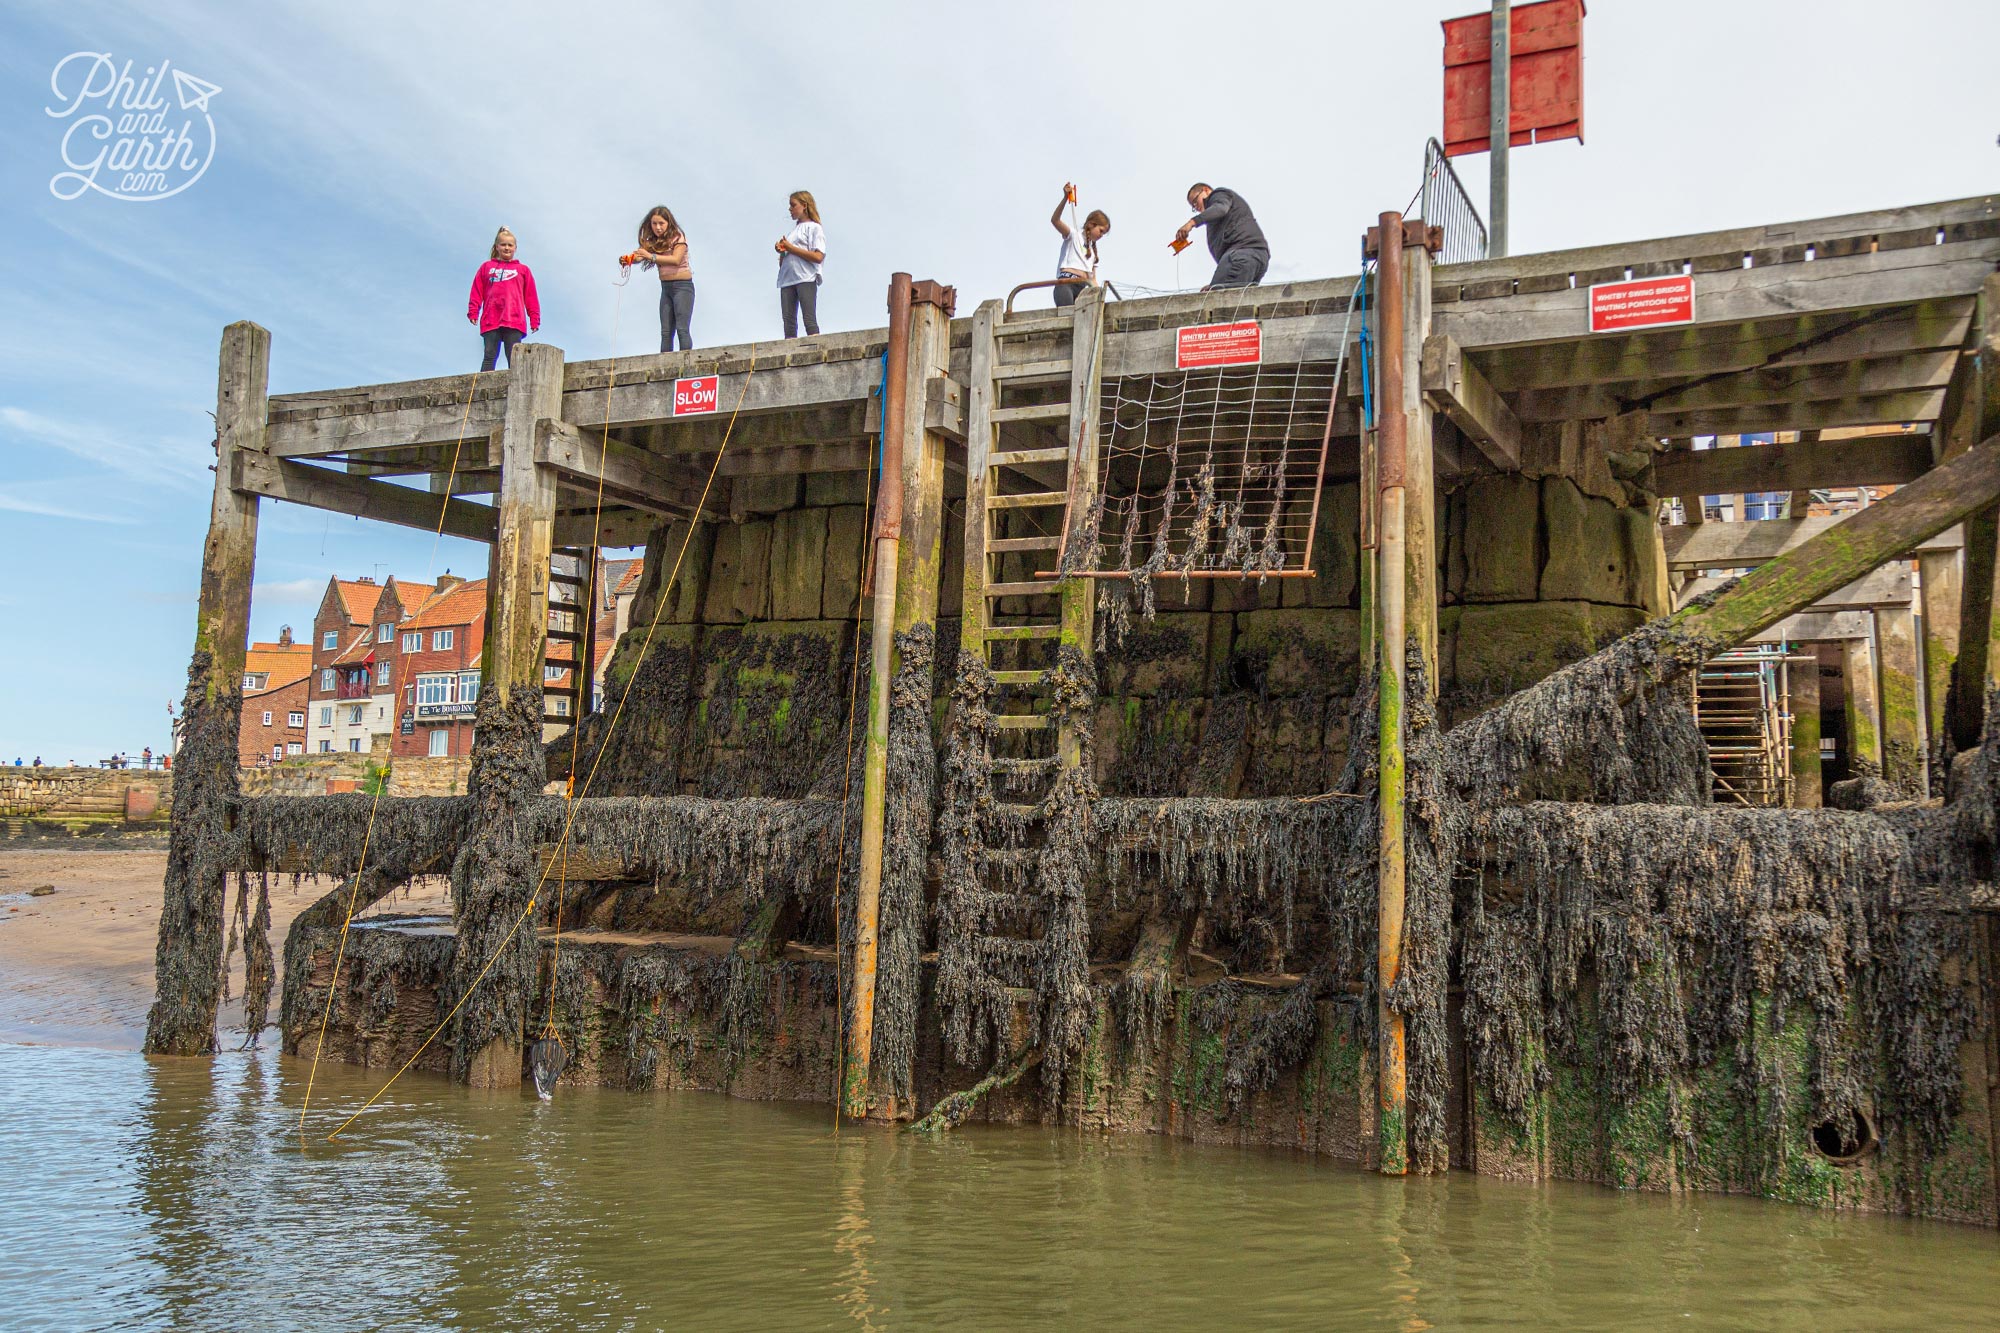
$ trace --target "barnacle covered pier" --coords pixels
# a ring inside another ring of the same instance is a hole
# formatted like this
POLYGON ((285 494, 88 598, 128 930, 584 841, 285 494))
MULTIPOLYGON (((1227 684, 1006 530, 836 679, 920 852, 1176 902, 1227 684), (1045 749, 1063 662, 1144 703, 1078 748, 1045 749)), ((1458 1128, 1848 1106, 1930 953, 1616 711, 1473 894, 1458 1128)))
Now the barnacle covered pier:
POLYGON ((1996 540, 2000 519, 2000 196, 1470 263, 1437 263, 1435 228, 1388 213, 1369 231, 1367 276, 1028 311, 898 276, 886 329, 596 362, 525 344, 511 371, 268 397, 266 331, 232 324, 221 344, 216 483, 177 783, 151 1051, 212 1050, 230 881, 304 872, 342 880, 282 941, 285 1048, 394 1070, 408 1061, 489 1087, 520 1083, 531 1042, 552 1031, 572 1055, 564 1080, 840 1101, 852 1116, 913 1121, 957 1091, 946 1113, 1295 1147, 1389 1172, 1464 1169, 2000 1222, 2000 1055, 1995 1046, 1996 540), (277 499, 491 543, 489 634, 468 796, 248 798, 236 788, 236 727, 259 507, 277 499), (567 571, 626 544, 646 548, 639 592, 595 708, 586 682, 555 728, 543 689, 567 571), (1725 652, 1761 642, 1797 677, 1778 742, 1723 740, 1705 674, 1725 652), (1719 522, 1700 496, 1895 487, 1860 512, 1719 522), (1593 286, 1686 278, 1687 317, 1592 329, 1593 286), (451 877, 450 919, 347 918, 419 875, 451 877), (1753 449, 1690 448, 1697 438, 1795 432, 1753 449), (1854 715, 1821 740, 1822 684, 1854 715))

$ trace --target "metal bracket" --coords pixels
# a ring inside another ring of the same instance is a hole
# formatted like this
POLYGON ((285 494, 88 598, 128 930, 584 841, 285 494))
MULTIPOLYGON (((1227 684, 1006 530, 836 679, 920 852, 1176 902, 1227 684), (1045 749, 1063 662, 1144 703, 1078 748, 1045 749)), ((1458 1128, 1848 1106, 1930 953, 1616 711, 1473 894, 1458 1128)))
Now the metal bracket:
POLYGON ((911 304, 928 304, 942 309, 948 319, 955 315, 956 288, 941 284, 933 280, 921 280, 911 283, 911 304))

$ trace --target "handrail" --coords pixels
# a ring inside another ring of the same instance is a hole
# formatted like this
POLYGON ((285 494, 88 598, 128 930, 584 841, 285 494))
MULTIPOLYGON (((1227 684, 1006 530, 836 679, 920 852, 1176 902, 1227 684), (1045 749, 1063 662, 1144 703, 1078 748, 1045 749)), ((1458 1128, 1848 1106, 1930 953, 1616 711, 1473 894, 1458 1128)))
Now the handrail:
POLYGON ((1065 285, 1089 285, 1092 280, 1087 278, 1064 276, 1058 278, 1025 282, 1014 287, 1007 296, 1003 314, 1012 314, 1015 297, 1026 290, 1065 285))
POLYGON ((1437 262, 1448 264, 1486 259, 1488 252, 1488 235, 1486 226, 1437 138, 1427 139, 1423 180, 1413 201, 1425 223, 1442 226, 1445 240, 1437 262))

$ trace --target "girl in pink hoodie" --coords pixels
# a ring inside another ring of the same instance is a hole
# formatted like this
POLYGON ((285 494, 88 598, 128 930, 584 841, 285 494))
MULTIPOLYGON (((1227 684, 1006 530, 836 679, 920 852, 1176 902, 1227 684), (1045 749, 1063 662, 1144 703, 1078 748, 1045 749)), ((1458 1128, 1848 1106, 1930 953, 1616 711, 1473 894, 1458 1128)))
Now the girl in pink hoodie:
POLYGON ((477 326, 485 343, 481 372, 493 370, 502 347, 510 368, 512 347, 539 327, 540 313, 534 278, 527 265, 516 262, 517 238, 503 226, 496 234, 488 260, 479 267, 473 280, 468 307, 468 320, 477 326))

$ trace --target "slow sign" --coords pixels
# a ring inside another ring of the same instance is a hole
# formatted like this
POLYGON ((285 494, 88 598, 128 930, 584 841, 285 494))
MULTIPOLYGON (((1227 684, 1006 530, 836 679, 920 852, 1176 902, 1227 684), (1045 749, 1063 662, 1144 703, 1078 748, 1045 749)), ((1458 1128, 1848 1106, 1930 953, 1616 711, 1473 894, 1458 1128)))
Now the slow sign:
POLYGON ((1589 328, 1592 333, 1616 332, 1656 326, 1694 323, 1694 280, 1688 274, 1592 285, 1589 290, 1589 328))
POLYGON ((1176 366, 1179 370, 1234 365, 1255 365, 1261 361, 1261 325, 1254 320, 1231 323, 1184 327, 1177 330, 1176 366))
POLYGON ((673 416, 708 414, 718 411, 719 391, 719 376, 707 376, 677 379, 675 383, 673 409, 673 416))

